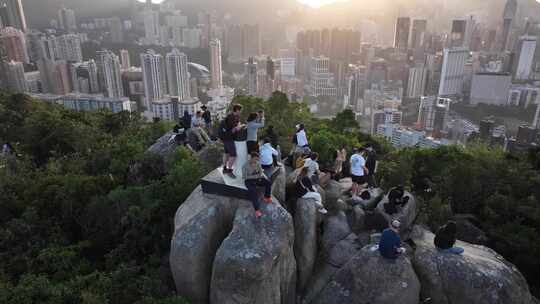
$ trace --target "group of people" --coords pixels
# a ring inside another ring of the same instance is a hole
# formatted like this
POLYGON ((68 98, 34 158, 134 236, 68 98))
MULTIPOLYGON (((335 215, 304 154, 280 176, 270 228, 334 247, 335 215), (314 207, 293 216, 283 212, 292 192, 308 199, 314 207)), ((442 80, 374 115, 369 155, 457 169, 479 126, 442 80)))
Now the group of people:
POLYGON ((170 137, 169 142, 175 141, 179 145, 183 145, 192 151, 199 150, 203 147, 213 142, 210 136, 212 133, 212 118, 211 113, 206 106, 202 106, 200 110, 191 115, 188 111, 184 111, 184 114, 178 123, 173 127, 173 135, 170 137), (190 135, 194 136, 196 140, 195 146, 190 144, 189 137, 190 135))
MULTIPOLYGON (((406 252, 405 246, 404 248, 399 234, 401 223, 399 220, 393 220, 390 224, 388 228, 383 231, 378 245, 378 249, 381 255, 382 256, 389 259, 396 259, 402 254, 406 252)), ((445 225, 441 226, 436 232, 434 240, 434 245, 440 253, 460 254, 464 254, 464 248, 456 246, 457 224, 453 221, 448 221, 445 225)))

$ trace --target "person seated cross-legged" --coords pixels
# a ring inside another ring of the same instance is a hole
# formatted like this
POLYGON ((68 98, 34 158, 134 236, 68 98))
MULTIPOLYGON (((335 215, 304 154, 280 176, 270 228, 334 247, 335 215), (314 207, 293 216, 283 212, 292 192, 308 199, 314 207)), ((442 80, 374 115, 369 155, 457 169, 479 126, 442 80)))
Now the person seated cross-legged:
POLYGON ((243 170, 243 175, 245 179, 245 186, 247 187, 249 200, 251 201, 255 210, 255 216, 258 218, 262 216, 262 213, 260 209, 260 204, 259 197, 257 191, 257 187, 261 186, 265 188, 264 197, 264 201, 267 203, 272 203, 271 192, 272 183, 270 179, 265 175, 263 170, 260 164, 260 158, 258 152, 253 152, 249 161, 244 165, 243 170))
POLYGON ((456 241, 457 227, 456 222, 450 221, 444 225, 439 228, 434 239, 434 243, 437 248, 442 252, 446 253, 461 254, 464 252, 464 248, 454 246, 456 241))

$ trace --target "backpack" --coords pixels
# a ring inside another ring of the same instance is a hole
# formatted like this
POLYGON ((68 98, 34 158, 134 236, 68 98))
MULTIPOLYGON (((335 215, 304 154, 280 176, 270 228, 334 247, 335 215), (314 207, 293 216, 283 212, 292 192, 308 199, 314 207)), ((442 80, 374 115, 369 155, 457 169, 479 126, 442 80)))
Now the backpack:
POLYGON ((227 134, 226 121, 225 119, 221 121, 219 126, 218 133, 217 135, 220 140, 225 140, 227 134))
POLYGON ((306 159, 302 157, 298 157, 295 164, 295 168, 298 169, 303 168, 305 164, 305 161, 306 159))

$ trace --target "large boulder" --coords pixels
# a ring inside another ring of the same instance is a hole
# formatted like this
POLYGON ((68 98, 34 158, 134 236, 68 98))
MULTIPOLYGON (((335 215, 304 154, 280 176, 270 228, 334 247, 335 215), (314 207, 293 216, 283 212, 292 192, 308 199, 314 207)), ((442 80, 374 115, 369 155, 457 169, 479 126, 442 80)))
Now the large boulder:
POLYGON ((366 230, 366 213, 362 207, 363 206, 357 205, 352 208, 351 219, 351 227, 353 232, 358 233, 359 233, 366 230))
POLYGON ((401 223, 401 230, 406 231, 413 223, 416 218, 417 214, 417 204, 415 199, 413 195, 409 192, 405 192, 405 196, 409 197, 407 204, 403 207, 398 207, 398 212, 391 215, 386 213, 384 208, 384 204, 388 203, 388 196, 386 195, 378 204, 376 208, 375 212, 381 215, 389 222, 397 218, 401 223))
POLYGON ((383 190, 379 188, 371 188, 373 189, 368 189, 369 193, 370 193, 371 197, 370 199, 359 204, 363 209, 368 210, 372 210, 376 208, 378 204, 382 199, 384 195, 383 190))
POLYGON ((219 167, 223 165, 223 145, 218 143, 214 143, 204 147, 199 151, 197 153, 199 160, 209 168, 215 168, 219 167))
POLYGON ((318 304, 325 304, 329 303, 338 304, 393 304, 397 303, 404 304, 419 304, 420 283, 414 271, 410 260, 402 256, 395 260, 386 259, 381 256, 373 245, 368 245, 363 248, 336 273, 325 287, 314 299, 311 303, 318 304))
POLYGON ((217 252, 213 264, 213 269, 210 293, 210 303, 215 304, 259 303, 264 304, 294 304, 295 300, 296 276, 296 265, 292 248, 294 240, 294 235, 292 219, 288 212, 276 203, 263 206, 262 210, 265 215, 259 219, 253 217, 253 210, 248 206, 243 206, 238 209, 235 217, 232 231, 223 242, 217 252))
POLYGON ((219 196, 204 194, 199 186, 177 210, 175 218, 175 230, 171 241, 170 262, 172 274, 179 294, 195 304, 209 302, 210 283, 212 272, 212 264, 217 250, 232 228, 232 224, 239 201, 234 199, 219 196))
POLYGON ((431 298, 432 303, 442 304, 459 303, 482 304, 530 304, 534 303, 528 288, 527 282, 518 270, 494 251, 486 247, 458 241, 455 245, 466 249, 462 255, 441 253, 433 246, 434 234, 416 225, 412 234, 412 239, 416 245, 413 262, 416 271, 422 284, 422 298, 431 298))
POLYGON ((162 157, 166 162, 171 161, 175 151, 178 146, 174 140, 170 141, 170 140, 174 132, 170 131, 161 136, 158 140, 157 138, 156 142, 148 148, 146 152, 156 154, 162 157))
POLYGON ((323 223, 321 242, 321 246, 323 251, 327 253, 339 242, 344 239, 352 233, 347 217, 343 211, 340 211, 334 215, 330 215, 325 217, 323 223))
POLYGON ((337 204, 343 193, 343 189, 341 184, 338 182, 334 180, 330 180, 325 186, 324 188, 326 196, 325 203, 326 208, 331 211, 335 211, 340 210, 340 208, 337 204))
POLYGON ((317 246, 319 238, 318 229, 318 225, 321 220, 313 199, 301 199, 297 199, 294 217, 294 224, 295 235, 294 250, 296 258, 298 270, 298 289, 301 293, 305 288, 307 283, 313 272, 313 268, 317 257, 317 246))

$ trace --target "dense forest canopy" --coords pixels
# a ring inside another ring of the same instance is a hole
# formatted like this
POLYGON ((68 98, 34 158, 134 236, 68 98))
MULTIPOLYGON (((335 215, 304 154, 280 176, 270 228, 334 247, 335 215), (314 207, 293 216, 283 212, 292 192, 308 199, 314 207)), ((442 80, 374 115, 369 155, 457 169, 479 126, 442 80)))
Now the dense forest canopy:
MULTIPOLYGON (((105 112, 80 113, 30 99, 24 95, 2 94, 0 98, 0 140, 13 143, 15 154, 0 159, 0 299, 0 303, 163 303, 171 304, 185 302, 176 297, 168 263, 168 255, 175 211, 197 185, 200 178, 212 169, 186 150, 178 148, 173 162, 167 162, 158 156, 145 153, 148 147, 172 126, 163 122, 146 122, 134 114, 105 112)), ((343 146, 351 147, 373 142, 381 160, 377 177, 384 189, 400 184, 413 191, 421 202, 421 215, 418 219, 433 229, 455 214, 471 214, 489 238, 488 245, 516 265, 524 273, 537 295, 540 275, 534 271, 540 268, 540 152, 532 151, 527 155, 512 155, 477 144, 467 147, 443 147, 432 150, 413 148, 396 150, 382 140, 358 132, 353 113, 349 111, 342 112, 333 120, 315 120, 304 104, 288 103, 285 94, 275 93, 268 101, 239 95, 234 101, 244 106, 244 114, 265 109, 268 125, 274 125, 283 151, 290 149, 292 134, 296 123, 305 122, 313 149, 321 154, 322 168, 333 162, 335 148, 343 146)))

